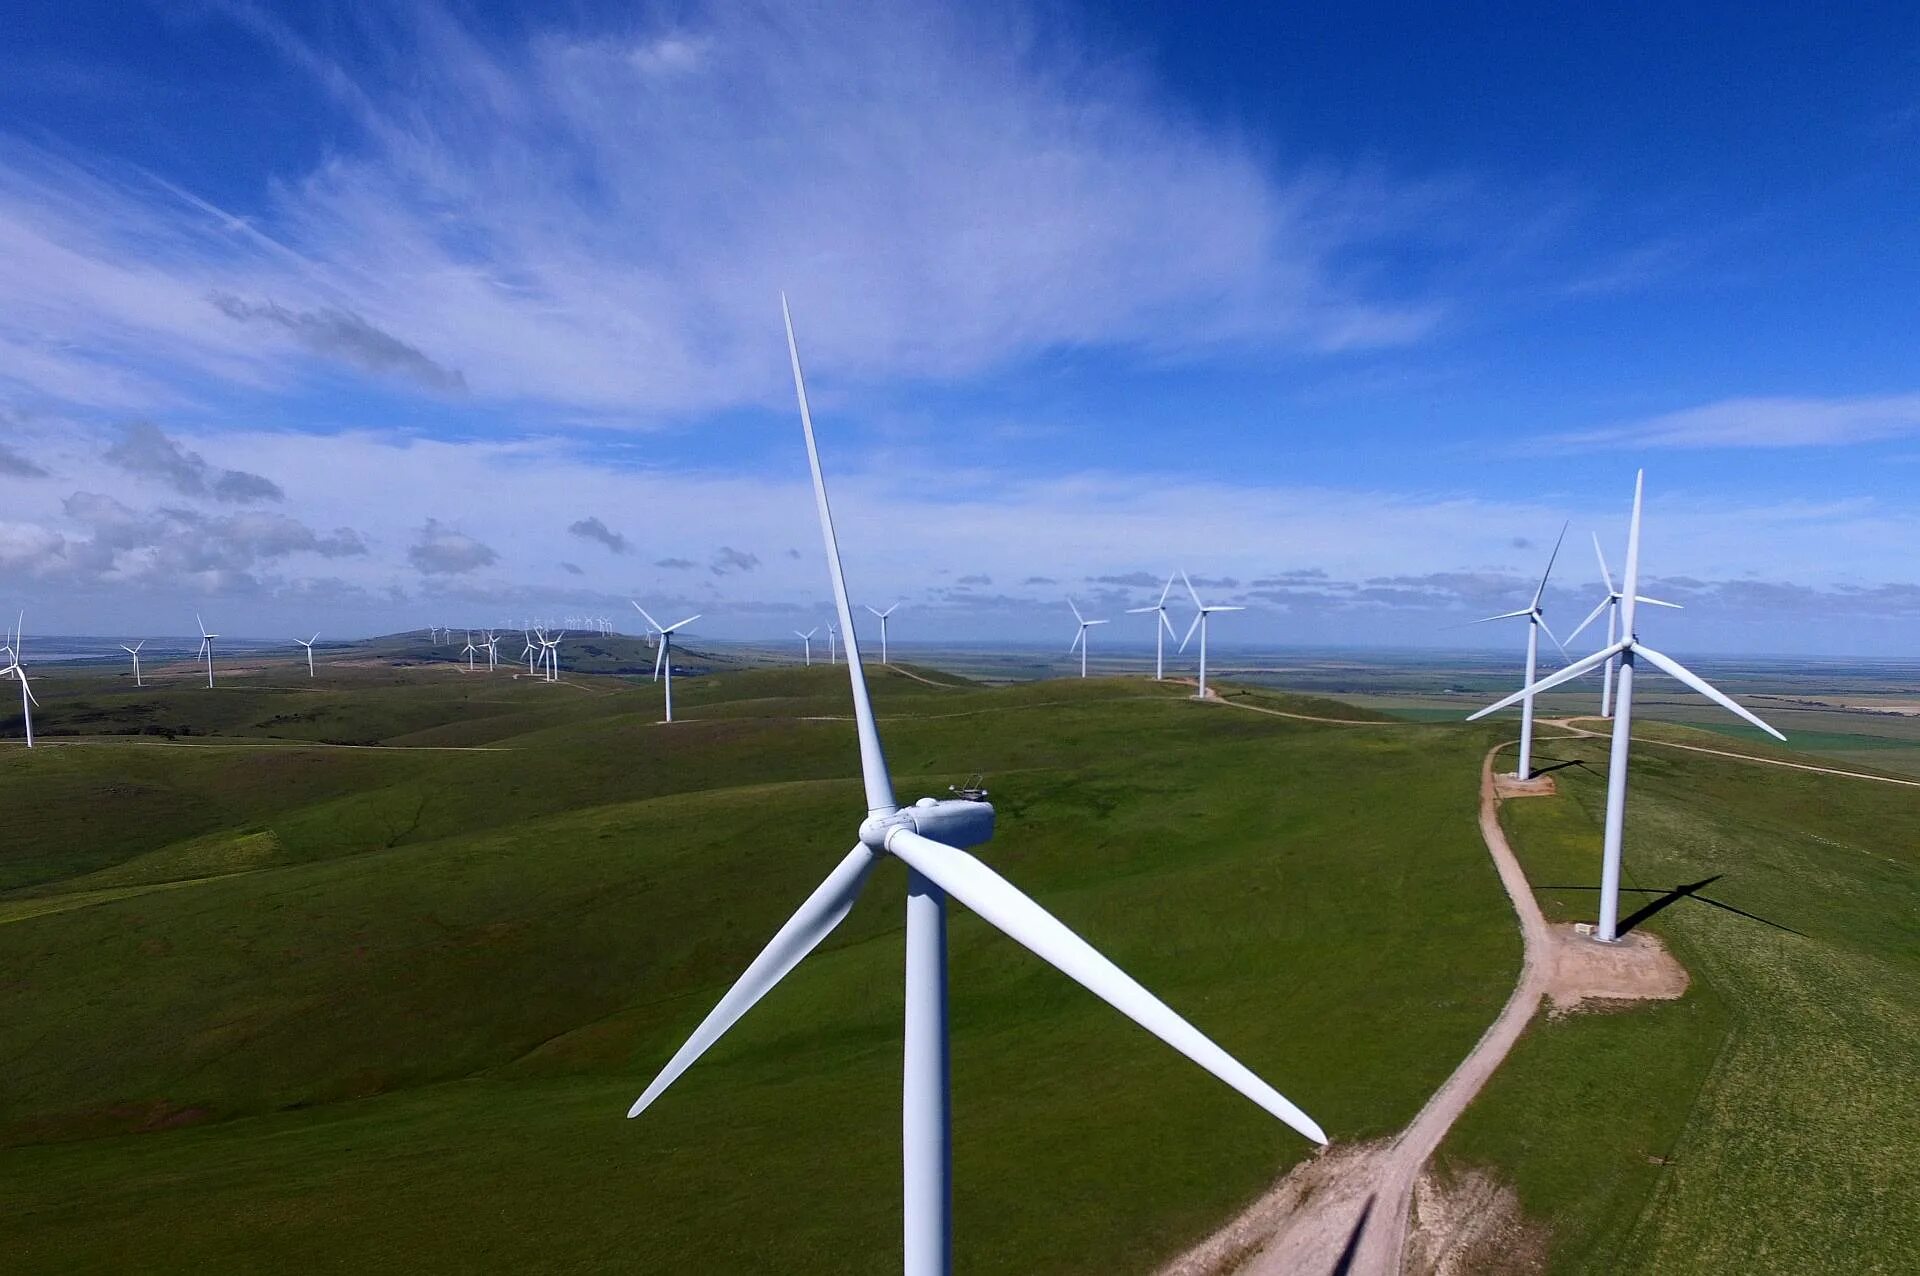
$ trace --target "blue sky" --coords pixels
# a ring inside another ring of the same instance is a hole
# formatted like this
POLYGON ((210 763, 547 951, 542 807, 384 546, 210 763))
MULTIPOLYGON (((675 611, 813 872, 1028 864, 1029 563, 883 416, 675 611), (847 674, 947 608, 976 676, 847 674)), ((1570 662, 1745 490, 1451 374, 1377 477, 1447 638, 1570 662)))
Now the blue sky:
POLYGON ((1233 627, 1245 643, 1460 645, 1459 621, 1522 604, 1563 520, 1573 524, 1549 613, 1570 625, 1593 601, 1592 532, 1617 556, 1634 468, 1649 469, 1647 574, 1689 608, 1657 622, 1673 650, 1909 654, 1920 634, 1920 373, 1913 365, 1920 264, 1920 16, 1910 5, 1563 12, 1524 6, 550 6, 503 21, 492 6, 28 5, 0 56, 0 596, 50 631, 182 632, 198 606, 230 633, 351 632, 660 606, 704 610, 711 636, 775 636, 825 617, 825 590, 778 323, 777 292, 792 294, 857 593, 903 601, 898 638, 1070 638, 1069 590, 1093 612, 1139 604, 1176 565, 1249 610, 1233 627))

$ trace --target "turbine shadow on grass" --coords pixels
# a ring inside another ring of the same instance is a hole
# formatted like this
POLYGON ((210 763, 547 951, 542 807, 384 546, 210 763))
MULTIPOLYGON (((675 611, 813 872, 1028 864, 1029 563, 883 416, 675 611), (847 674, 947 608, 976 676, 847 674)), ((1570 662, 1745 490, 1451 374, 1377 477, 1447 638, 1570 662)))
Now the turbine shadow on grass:
POLYGON ((1574 759, 1557 760, 1545 765, 1534 765, 1532 769, 1535 777, 1571 767, 1587 768, 1587 762, 1583 759, 1574 759))
MULTIPOLYGON (((1690 899, 1785 932, 1804 938, 1806 934, 1794 928, 1699 893, 1702 889, 1723 878, 1725 874, 1716 874, 1700 881, 1678 885, 1665 891, 1655 888, 1619 887, 1620 893, 1658 896, 1632 913, 1620 919, 1617 934, 1624 935, 1683 898, 1690 899)), ((1561 884, 1540 887, 1539 890, 1581 891, 1597 892, 1600 887, 1592 885, 1561 884)))

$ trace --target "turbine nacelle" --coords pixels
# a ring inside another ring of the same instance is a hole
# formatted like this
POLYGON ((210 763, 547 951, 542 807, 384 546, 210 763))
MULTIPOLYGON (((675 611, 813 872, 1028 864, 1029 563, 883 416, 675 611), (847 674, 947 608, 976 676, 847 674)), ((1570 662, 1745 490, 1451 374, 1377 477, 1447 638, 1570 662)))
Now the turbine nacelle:
POLYGON ((913 804, 889 814, 871 816, 860 825, 859 837, 862 844, 876 851, 887 851, 893 835, 904 829, 953 847, 966 848, 983 845, 992 839, 995 825, 995 812, 990 803, 980 800, 923 797, 913 804))

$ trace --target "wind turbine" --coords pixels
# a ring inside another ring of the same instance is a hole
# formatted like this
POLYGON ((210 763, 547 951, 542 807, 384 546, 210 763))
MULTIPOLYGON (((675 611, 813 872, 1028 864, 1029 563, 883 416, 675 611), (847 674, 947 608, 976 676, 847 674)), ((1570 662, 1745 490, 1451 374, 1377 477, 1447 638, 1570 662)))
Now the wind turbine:
MULTIPOLYGON (((1567 642, 1571 642, 1605 610, 1607 616, 1607 644, 1611 645, 1617 640, 1618 610, 1622 595, 1615 586, 1602 552, 1598 536, 1594 533, 1593 542, 1602 577, 1608 594, 1568 637, 1567 642)), ((1601 718, 1611 717, 1614 673, 1614 661, 1609 661, 1603 667, 1603 684, 1601 708, 1601 718)), ((1637 602, 1675 609, 1682 609, 1682 605, 1639 594, 1637 602)))
POLYGON ((1177 650, 1182 653, 1197 629, 1200 637, 1199 658, 1199 668, 1196 699, 1204 699, 1206 695, 1206 660, 1209 616, 1213 613, 1244 610, 1244 606, 1232 605, 1216 605, 1209 607, 1202 602, 1186 573, 1183 568, 1178 572, 1199 611, 1177 650))
MULTIPOLYGON (((1529 626, 1523 687, 1530 687, 1536 680, 1538 634, 1543 630, 1561 651, 1563 658, 1570 659, 1564 647, 1546 624, 1540 605, 1548 579, 1567 529, 1564 524, 1535 592, 1527 608, 1482 618, 1475 623, 1525 618, 1529 626)), ((1522 720, 1516 776, 1520 780, 1532 779, 1531 759, 1535 701, 1533 694, 1527 694, 1522 701, 1522 720)))
POLYGON ((492 630, 486 631, 483 646, 487 649, 490 673, 497 670, 498 658, 497 645, 498 637, 492 630))
POLYGON ((199 627, 202 640, 198 655, 204 657, 206 663, 209 689, 214 686, 213 640, 220 635, 207 631, 200 616, 196 612, 196 622, 199 627))
POLYGON ((466 631, 466 639, 463 651, 468 660, 467 670, 471 673, 475 671, 475 657, 477 649, 472 640, 471 631, 466 631))
POLYGON ((524 648, 521 656, 527 660, 528 674, 533 675, 535 671, 535 654, 538 649, 526 630, 523 628, 523 640, 524 648))
POLYGON ((20 644, 23 634, 16 636, 9 650, 9 664, 4 668, 0 668, 0 677, 11 676, 17 678, 21 685, 23 715, 26 747, 31 748, 34 742, 30 709, 37 706, 37 700, 31 693, 26 672, 21 662, 20 644))
POLYGON ((810 667, 811 663, 810 644, 811 639, 818 630, 818 626, 803 633, 797 630, 794 631, 795 635, 803 641, 803 655, 806 667, 810 667))
POLYGON ((906 978, 903 1103, 904 1269, 908 1276, 942 1276, 952 1268, 951 1151, 946 960, 946 904, 949 895, 1267 1111, 1316 1143, 1325 1143, 1323 1130, 1306 1115, 964 847, 982 845, 993 835, 994 811, 984 800, 925 798, 906 808, 897 807, 857 648, 849 602, 789 315, 788 340, 818 514, 839 617, 848 639, 850 677, 867 810, 855 845, 752 963, 628 1111, 637 1117, 716 1040, 826 937, 849 912, 872 869, 887 854, 907 865, 906 978))
POLYGON ((1783 742, 1784 735, 1676 661, 1639 641, 1635 628, 1644 470, 1637 472, 1627 548, 1620 614, 1622 636, 1614 643, 1469 716, 1472 721, 1578 677, 1618 656, 1619 666, 1610 753, 1599 914, 1595 937, 1605 943, 1617 939, 1618 900, 1630 742, 1632 684, 1638 657, 1783 742))
POLYGON ((544 659, 547 669, 546 680, 550 682, 559 681, 558 658, 558 648, 567 631, 562 629, 550 638, 543 637, 541 641, 544 651, 544 659))
POLYGON ((318 636, 317 632, 308 641, 295 640, 297 644, 305 647, 310 679, 314 678, 314 668, 312 647, 318 636))
POLYGON ((1164 679, 1163 645, 1165 636, 1175 636, 1175 632, 1166 614, 1166 601, 1175 574, 1170 574, 1159 599, 1155 605, 1147 607, 1128 609, 1127 614, 1155 613, 1157 617, 1156 636, 1156 681, 1164 679))
POLYGON ((880 633, 882 644, 882 662, 884 666, 890 664, 888 652, 887 623, 888 618, 900 603, 896 602, 884 611, 879 611, 867 604, 866 609, 880 621, 880 633))
POLYGON ((672 625, 662 626, 636 602, 631 603, 659 637, 656 653, 655 681, 660 679, 662 667, 665 671, 665 722, 672 722, 672 697, 671 634, 701 617, 698 613, 672 625))
POLYGON ((826 626, 829 642, 830 664, 837 664, 837 650, 835 626, 833 622, 829 621, 826 626))
POLYGON ((136 682, 136 687, 143 687, 141 676, 139 658, 139 652, 144 643, 144 639, 138 642, 133 646, 129 647, 122 644, 122 649, 128 652, 132 660, 133 672, 136 682))
POLYGON ((1068 652, 1070 656, 1078 649, 1081 657, 1081 668, 1080 675, 1083 679, 1087 677, 1087 631, 1092 627, 1110 622, 1104 619, 1088 620, 1082 616, 1073 600, 1069 596, 1068 601, 1079 626, 1068 652))

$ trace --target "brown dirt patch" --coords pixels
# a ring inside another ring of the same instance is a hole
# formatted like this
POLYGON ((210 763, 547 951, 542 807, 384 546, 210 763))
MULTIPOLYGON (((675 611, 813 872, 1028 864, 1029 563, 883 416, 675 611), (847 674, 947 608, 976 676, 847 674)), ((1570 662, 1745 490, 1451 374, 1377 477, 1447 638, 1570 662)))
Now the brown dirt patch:
POLYGON ((1552 796, 1558 791, 1552 775, 1538 775, 1525 781, 1512 774, 1495 774, 1493 780, 1496 796, 1501 799, 1540 796, 1552 796))
POLYGON ((1485 1171, 1473 1170, 1443 1179, 1432 1174, 1423 1174, 1415 1188, 1412 1222, 1402 1269, 1404 1276, 1526 1276, 1544 1271, 1551 1229, 1543 1222, 1526 1218, 1514 1192, 1485 1171))
POLYGON ((1687 972, 1655 936, 1634 930, 1612 944, 1603 944, 1565 924, 1550 925, 1546 992, 1556 1016, 1584 1007, 1593 1009, 1605 1004, 1678 999, 1690 984, 1687 972))

